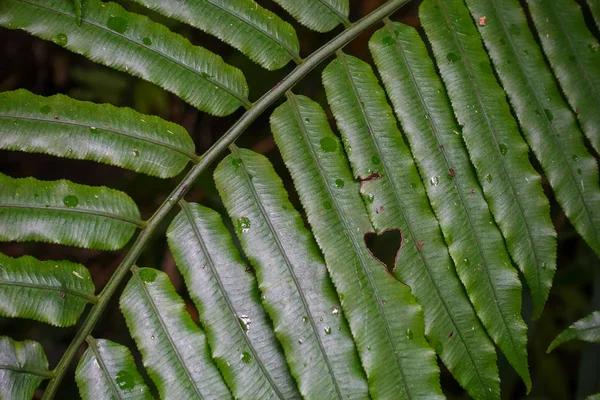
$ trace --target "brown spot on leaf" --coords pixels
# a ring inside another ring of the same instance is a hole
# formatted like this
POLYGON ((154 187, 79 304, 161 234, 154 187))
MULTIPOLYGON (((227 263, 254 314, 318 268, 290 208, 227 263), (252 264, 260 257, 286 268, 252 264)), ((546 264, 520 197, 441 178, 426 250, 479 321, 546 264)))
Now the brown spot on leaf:
POLYGON ((417 245, 417 249, 420 253, 421 251, 421 250, 424 244, 424 240, 420 240, 417 245))
POLYGON ((486 16, 483 16, 479 18, 479 26, 485 26, 486 22, 486 16))

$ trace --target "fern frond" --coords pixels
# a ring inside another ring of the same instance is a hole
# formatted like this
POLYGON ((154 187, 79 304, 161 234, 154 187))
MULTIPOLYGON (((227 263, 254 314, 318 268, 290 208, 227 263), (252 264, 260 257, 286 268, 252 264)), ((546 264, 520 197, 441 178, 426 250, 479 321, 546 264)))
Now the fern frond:
MULTIPOLYGON (((386 100, 385 95, 369 65, 359 59, 339 53, 338 59, 327 66, 322 75, 328 100, 345 144, 355 177, 365 179, 360 187, 371 220, 377 232, 399 228, 404 236, 403 247, 397 257, 393 273, 400 281, 409 285, 424 310, 426 336, 444 363, 460 383, 474 397, 497 396, 499 392, 495 352, 460 284, 436 219, 430 209, 427 197, 411 155, 401 136, 391 109, 386 100)), ((453 180, 445 167, 439 179, 453 180)), ((414 114, 424 119, 422 112, 414 114)))
POLYGON ((326 267, 311 236, 305 229, 300 215, 289 202, 283 184, 266 157, 248 150, 233 148, 233 154, 225 158, 215 170, 215 183, 231 218, 244 251, 255 268, 265 307, 273 321, 275 331, 284 349, 289 366, 298 383, 298 388, 304 398, 325 398, 329 399, 362 398, 368 397, 368 388, 347 323, 340 309, 339 300, 328 276, 326 267))
POLYGON ((231 395, 211 358, 204 333, 192 320, 185 308, 183 300, 178 296, 167 275, 163 272, 154 269, 133 267, 133 275, 120 297, 120 306, 131 334, 142 356, 144 365, 157 388, 162 399, 181 399, 204 398, 230 399, 231 395))
POLYGON ((600 113, 598 109, 600 102, 600 43, 588 29, 584 20, 580 5, 570 0, 528 0, 527 3, 544 51, 568 101, 572 108, 576 113, 583 131, 590 141, 595 150, 600 153, 600 113))
POLYGON ((273 0, 277 3, 295 18, 299 22, 310 29, 320 32, 328 32, 340 24, 347 26, 351 23, 348 21, 349 11, 349 0, 273 0))
POLYGON ((202 48, 190 44, 188 40, 170 31, 163 25, 153 22, 149 18, 128 12, 116 3, 97 0, 87 0, 81 26, 77 25, 72 4, 66 0, 5 0, 0 11, 0 25, 13 29, 22 29, 43 39, 52 41, 59 45, 105 65, 147 80, 177 95, 190 104, 205 112, 218 116, 231 114, 241 106, 249 106, 247 84, 241 71, 223 62, 222 58, 202 48))
POLYGON ((475 20, 485 14, 486 24, 478 28, 519 121, 526 139, 540 162, 559 203, 575 228, 595 252, 600 256, 600 214, 593 210, 600 210, 600 195, 598 166, 593 156, 586 150, 582 134, 572 113, 562 98, 550 70, 546 65, 542 54, 529 29, 525 15, 517 0, 505 0, 501 2, 490 0, 479 1, 468 0, 467 3, 475 20))
POLYGON ((600 343, 600 311, 596 311, 576 322, 556 337, 549 346, 546 353, 549 353, 560 345, 568 341, 575 340, 580 340, 595 343, 600 343))
POLYGON ((75 378, 82 399, 87 400, 149 400, 153 399, 150 391, 136 367, 135 362, 128 348, 108 340, 88 337, 87 341, 88 347, 79 362, 75 374, 75 378))
POLYGON ((104 163, 163 178, 175 176, 182 171, 189 161, 197 161, 193 142, 184 128, 156 117, 144 115, 127 108, 118 108, 108 104, 100 105, 75 100, 63 95, 48 97, 37 96, 25 90, 0 93, 0 149, 42 153, 68 158, 89 160, 104 163))
POLYGON ((213 357, 235 398, 267 399, 271 398, 298 399, 300 396, 270 322, 260 302, 256 281, 242 260, 218 213, 198 204, 181 202, 182 210, 170 225, 167 234, 169 245, 177 265, 185 280, 189 293, 197 308, 213 357))
POLYGON ((218 38, 236 48, 266 69, 273 70, 281 68, 291 60, 300 63, 298 38, 292 26, 273 13, 260 6, 253 0, 222 1, 218 0, 200 0, 184 3, 172 1, 154 0, 133 0, 156 11, 200 29, 218 38))
POLYGON ((498 84, 491 68, 477 31, 463 2, 459 0, 424 0, 419 9, 421 21, 430 40, 437 63, 446 86, 469 153, 491 211, 505 239, 510 255, 524 274, 532 294, 534 306, 534 318, 539 316, 547 299, 556 267, 556 234, 550 220, 548 199, 543 195, 540 176, 535 172, 528 159, 528 147, 521 137, 502 90, 498 84))
POLYGON ((339 141, 329 127, 325 113, 318 104, 305 97, 288 94, 288 101, 274 111, 271 117, 271 127, 277 144, 296 187, 317 241, 323 253, 334 284, 340 297, 342 307, 350 325, 369 382, 371 397, 376 398, 443 398, 439 385, 439 373, 434 354, 424 338, 424 324, 422 311, 407 286, 395 279, 387 268, 371 255, 364 241, 365 234, 374 231, 359 194, 359 184, 355 181, 345 158, 339 141))
POLYGON ((140 212, 131 198, 124 193, 104 187, 94 187, 77 184, 65 180, 55 181, 40 181, 33 178, 14 179, 0 173, 0 241, 38 241, 104 250, 114 250, 122 248, 132 236, 136 228, 144 226, 144 222, 140 218, 140 212))
POLYGON ((8 337, 0 336, 0 388, 3 388, 2 395, 2 400, 30 400, 34 395, 35 389, 38 387, 42 380, 52 378, 53 374, 48 369, 48 362, 42 346, 37 342, 27 340, 21 342, 15 341, 8 337))
POLYGON ((63 327, 74 325, 84 310, 87 303, 96 303, 96 298, 94 294, 95 288, 88 270, 82 265, 66 261, 41 261, 29 256, 13 258, 0 254, 0 316, 28 318, 63 327))
POLYGON ((599 29, 600 29, 600 3, 596 0, 586 0, 586 1, 591 13, 594 20, 599 29))

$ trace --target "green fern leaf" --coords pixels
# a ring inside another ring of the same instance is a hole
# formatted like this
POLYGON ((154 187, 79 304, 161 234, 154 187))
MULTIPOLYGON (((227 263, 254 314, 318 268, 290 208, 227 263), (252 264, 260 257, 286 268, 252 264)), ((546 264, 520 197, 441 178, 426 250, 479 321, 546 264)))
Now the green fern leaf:
POLYGON ((598 394, 591 395, 587 397, 586 396, 586 400, 600 400, 600 393, 596 393, 598 394))
MULTIPOLYGON (((423 308, 427 338, 448 368, 473 397, 498 396, 499 390, 495 351, 462 289, 435 217, 429 207, 427 197, 409 151, 404 143, 382 89, 369 65, 359 59, 339 53, 338 59, 327 66, 322 75, 328 100, 347 149, 351 149, 348 156, 355 176, 364 180, 360 187, 371 220, 377 232, 399 228, 404 236, 403 248, 398 254, 393 273, 401 281, 409 285, 423 308)), ((448 174, 445 167, 441 180, 448 174)))
POLYGON ((547 299, 556 267, 556 234, 550 221, 548 200, 543 195, 539 176, 529 162, 527 146, 520 135, 505 98, 505 94, 497 82, 468 11, 460 0, 425 0, 420 7, 421 21, 431 42, 434 54, 449 94, 458 121, 463 128, 463 137, 492 213, 506 240, 507 247, 514 261, 524 274, 532 294, 534 305, 534 318, 539 316, 547 299))
POLYGON ((303 25, 313 30, 320 32, 328 32, 340 24, 349 25, 350 23, 348 19, 349 11, 349 0, 273 0, 288 12, 303 25))
POLYGON ((38 387, 42 380, 52 378, 53 374, 48 369, 48 362, 42 346, 36 342, 27 340, 21 342, 15 341, 8 337, 0 336, 0 388, 4 388, 1 394, 3 400, 29 400, 33 398, 35 390, 38 387))
POLYGON ((170 225, 167 234, 169 245, 177 265, 185 280, 188 291, 197 308, 214 358, 235 398, 267 399, 272 398, 299 399, 299 394, 267 316, 260 302, 257 285, 253 275, 249 273, 218 213, 197 204, 181 203, 182 210, 170 225))
POLYGON ((443 398, 439 384, 439 373, 434 354, 424 338, 424 324, 422 311, 407 286, 396 280, 381 262, 372 257, 364 241, 364 235, 373 230, 359 194, 359 184, 355 182, 338 140, 329 127, 325 113, 318 104, 305 97, 289 94, 287 102, 275 110, 271 117, 271 126, 274 136, 307 214, 308 219, 323 253, 334 284, 340 297, 342 307, 347 318, 369 381, 372 398, 443 398))
POLYGON ((283 184, 270 163, 264 156, 245 149, 233 149, 233 154, 225 158, 215 170, 215 180, 225 206, 232 219, 244 251, 255 268, 265 307, 273 320, 275 331, 283 346, 292 373, 296 378, 300 392, 304 398, 325 399, 368 398, 368 388, 347 323, 340 309, 339 300, 328 276, 326 267, 312 238, 304 227, 301 217, 288 200, 283 184))
POLYGON ((595 343, 600 343, 600 311, 596 311, 576 322, 556 337, 547 349, 547 353, 549 353, 560 345, 568 341, 575 340, 580 340, 595 343))
POLYGON ((74 10, 76 17, 76 21, 79 26, 81 25, 82 19, 82 1, 84 0, 73 0, 73 4, 74 10))
POLYGON ((231 396, 222 378, 210 357, 209 349, 203 332, 192 320, 185 308, 183 300, 178 296, 167 275, 154 269, 133 267, 133 275, 120 297, 120 306, 129 329, 142 355, 144 365, 157 388, 162 399, 177 399, 210 398, 229 399, 231 396))
POLYGON ((67 158, 91 160, 117 166, 163 178, 175 176, 182 171, 189 161, 197 161, 193 141, 182 127, 153 116, 147 116, 126 108, 118 108, 108 104, 102 105, 78 101, 62 95, 47 97, 37 96, 25 90, 0 93, 0 149, 43 153, 67 158))
POLYGON ((588 29, 584 20, 580 5, 570 0, 528 0, 527 3, 544 51, 570 105, 576 112, 583 131, 590 141, 595 150, 600 153, 600 113, 598 109, 600 102, 600 43, 588 29))
POLYGON ((0 241, 38 241, 104 250, 114 250, 122 248, 132 236, 136 228, 144 225, 137 207, 131 198, 124 193, 104 187, 94 187, 76 184, 65 180, 55 181, 40 181, 33 178, 16 179, 0 174, 0 241))
POLYGON ((594 157, 586 150, 582 134, 573 115, 564 101, 530 31, 523 11, 517 0, 508 0, 497 2, 492 0, 476 1, 469 0, 467 2, 474 20, 486 15, 486 22, 478 28, 518 118, 527 141, 539 160, 560 204, 573 225, 595 252, 600 256, 600 214, 593 210, 600 210, 600 195, 598 167, 594 157), (507 60, 516 60, 513 64, 507 60))
POLYGON ((600 3, 596 0, 587 0, 587 4, 589 8, 595 22, 599 29, 600 29, 600 3))
POLYGON ((242 52, 255 62, 270 70, 280 69, 292 59, 300 63, 298 39, 292 26, 284 21, 280 17, 258 5, 254 0, 223 1, 219 0, 200 0, 189 2, 184 5, 180 2, 156 0, 135 0, 135 1, 164 15, 175 18, 219 38, 242 52))
POLYGON ((14 29, 19 28, 85 56, 92 60, 147 80, 177 95, 187 102, 203 111, 219 116, 231 114, 241 106, 249 106, 247 84, 241 71, 224 63, 220 57, 202 48, 191 45, 188 40, 170 31, 162 25, 152 22, 149 18, 127 12, 118 4, 111 2, 105 3, 98 0, 87 0, 81 26, 77 25, 72 6, 67 0, 5 0, 0 11, 0 25, 14 29))
POLYGON ((0 253, 0 316, 28 318, 63 327, 74 325, 84 310, 87 303, 95 303, 97 299, 94 295, 95 288, 88 271, 84 266, 66 261, 41 261, 29 256, 13 259, 0 253))
POLYGON ((104 339, 97 340, 88 336, 88 347, 80 360, 75 373, 75 378, 82 399, 99 400, 148 400, 153 399, 149 389, 136 368, 135 362, 130 352, 126 347, 104 339))

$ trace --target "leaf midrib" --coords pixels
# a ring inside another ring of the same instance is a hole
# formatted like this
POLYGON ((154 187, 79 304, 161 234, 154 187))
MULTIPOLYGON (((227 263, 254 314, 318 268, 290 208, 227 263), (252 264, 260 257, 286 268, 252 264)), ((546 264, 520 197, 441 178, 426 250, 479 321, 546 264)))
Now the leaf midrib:
POLYGON ((119 215, 107 213, 107 212, 86 209, 54 206, 41 206, 29 204, 15 203, 0 203, 0 209, 5 208, 13 208, 29 210, 43 210, 56 211, 60 212, 82 214, 101 217, 118 221, 134 225, 139 228, 144 228, 146 224, 145 222, 141 220, 119 215))
POLYGON ((0 287, 5 286, 11 286, 28 288, 41 290, 61 292, 66 294, 70 294, 74 296, 78 297, 84 300, 88 303, 96 304, 97 300, 97 297, 77 290, 73 288, 67 287, 63 287, 55 286, 44 284, 39 284, 32 282, 22 282, 8 281, 0 278, 0 287))
MULTIPOLYGON (((241 103, 244 107, 249 108, 251 104, 248 99, 240 96, 219 82, 209 78, 209 75, 204 76, 190 67, 163 53, 140 43, 128 37, 113 30, 107 29, 105 27, 87 19, 82 17, 81 24, 86 23, 105 32, 122 38, 123 39, 157 55, 190 72, 213 85, 218 87, 232 97, 241 103)), ((26 0, 14 0, 29 4, 32 6, 42 8, 60 15, 66 16, 72 18, 76 18, 72 15, 62 11, 26 0)))
POLYGON ((291 276, 304 308, 309 318, 310 323, 317 342, 328 370, 337 395, 338 399, 343 399, 335 374, 321 338, 312 313, 298 279, 296 275, 291 261, 288 256, 276 230, 273 225, 263 204, 248 174, 247 167, 242 156, 241 157, 236 147, 232 145, 231 148, 233 154, 239 157, 240 170, 242 170, 244 179, 247 186, 250 190, 252 195, 269 230, 270 234, 274 240, 284 261, 288 271, 291 276))
POLYGON ((186 157, 193 162, 197 162, 198 156, 193 153, 189 153, 184 150, 180 149, 169 143, 164 142, 147 137, 145 137, 132 133, 114 129, 94 124, 85 124, 81 122, 59 119, 61 120, 42 118, 38 117, 18 115, 0 114, 0 119, 12 119, 29 121, 33 121, 63 125, 68 125, 89 128, 94 128, 100 131, 104 131, 136 140, 138 140, 176 152, 186 157))
MULTIPOLYGON (((471 232, 476 244, 477 250, 485 267, 486 277, 494 299, 493 303, 502 319, 502 323, 509 337, 512 347, 518 355, 512 333, 508 326, 502 307, 500 307, 495 285, 492 282, 490 275, 490 268, 487 258, 484 254, 483 248, 479 236, 479 230, 476 230, 470 210, 466 205, 466 200, 462 188, 458 179, 453 178, 452 182, 461 201, 461 204, 468 221, 471 232)), ((417 84, 411 65, 408 61, 397 36, 395 31, 389 25, 389 18, 384 21, 393 36, 397 50, 403 59, 411 78, 412 85, 419 99, 425 114, 429 116, 426 120, 437 142, 437 144, 441 146, 439 131, 433 121, 432 115, 421 90, 417 84)), ((442 155, 448 168, 450 168, 449 160, 445 151, 441 151, 442 155)))
MULTIPOLYGON (((389 178, 391 175, 385 158, 382 151, 371 124, 369 116, 365 109, 352 76, 346 65, 345 61, 341 61, 345 72, 352 87, 352 91, 355 95, 359 108, 364 118, 365 123, 377 151, 380 156, 384 174, 381 179, 386 179, 390 183, 397 207, 403 219, 413 243, 417 243, 412 227, 404 211, 403 203, 398 196, 399 191, 394 180, 389 178)), ((462 343, 476 373, 482 387, 485 387, 485 384, 474 361, 474 359, 469 348, 464 341, 462 333, 456 324, 447 304, 440 292, 440 289, 437 282, 434 278, 431 272, 431 267, 421 251, 417 251, 419 257, 431 282, 435 289, 436 293, 444 308, 462 343)))
POLYGON ((145 283, 139 275, 139 269, 134 267, 132 273, 137 281, 137 287, 141 289, 153 313, 161 328, 164 335, 167 339, 172 350, 177 359, 179 364, 187 377, 194 391, 200 400, 204 398, 196 384, 196 382, 192 377, 179 351, 179 349, 176 345, 174 340, 171 336, 170 332, 167 328, 167 325, 163 319, 156 304, 145 283))
POLYGON ((109 382, 109 386, 113 395, 116 395, 118 399, 125 399, 121 396, 121 392, 116 385, 116 381, 110 374, 103 359, 100 354, 97 344, 96 340, 91 337, 88 337, 87 341, 89 349, 91 350, 94 355, 95 359, 99 366, 105 378, 105 381, 109 382))
MULTIPOLYGON (((529 243, 529 248, 532 249, 531 253, 535 260, 536 264, 533 270, 537 282, 536 290, 542 290, 541 278, 538 268, 540 264, 537 246, 533 246, 533 239, 531 236, 531 230, 528 221, 525 217, 520 197, 515 190, 511 176, 508 172, 502 155, 500 153, 495 131, 490 122, 487 111, 482 100, 480 91, 473 78, 473 74, 464 52, 463 48, 452 23, 448 19, 448 14, 446 6, 443 0, 438 0, 438 2, 444 10, 442 14, 446 22, 452 33, 455 42, 461 54, 461 59, 466 71, 470 78, 468 80, 475 94, 483 116, 495 146, 496 151, 506 179, 509 183, 511 191, 519 210, 518 215, 524 224, 522 224, 526 229, 526 236, 529 243)), ((469 17, 469 23, 471 23, 470 15, 469 17)))
POLYGON ((54 372, 47 370, 42 370, 35 368, 25 368, 27 367, 20 368, 10 365, 0 364, 0 370, 8 370, 17 373, 32 375, 40 377, 44 379, 52 379, 54 376, 54 372))
POLYGON ((235 309, 228 295, 220 276, 217 271, 214 261, 211 254, 208 250, 200 232, 195 222, 188 203, 182 200, 180 204, 187 220, 192 228, 195 237, 205 257, 220 290, 230 312, 234 317, 234 322, 240 333, 246 343, 258 365, 261 370, 274 391, 280 399, 284 399, 284 397, 268 372, 262 360, 259 356, 257 352, 241 324, 235 309))
MULTIPOLYGON (((406 381, 396 345, 384 310, 383 310, 381 297, 366 266, 367 264, 363 254, 353 235, 348 235, 361 262, 362 269, 369 282, 376 300, 375 302, 380 315, 383 320, 389 342, 393 350, 395 360, 399 370, 406 393, 409 399, 412 398, 408 389, 408 384, 406 381)), ((322 181, 331 199, 344 228, 344 231, 351 232, 350 225, 346 220, 345 215, 341 210, 341 208, 329 185, 327 180, 323 173, 323 169, 313 147, 310 143, 310 139, 302 122, 302 117, 299 112, 294 93, 288 92, 289 94, 287 97, 290 102, 291 107, 293 111, 296 122, 306 142, 314 162, 316 166, 322 181)))

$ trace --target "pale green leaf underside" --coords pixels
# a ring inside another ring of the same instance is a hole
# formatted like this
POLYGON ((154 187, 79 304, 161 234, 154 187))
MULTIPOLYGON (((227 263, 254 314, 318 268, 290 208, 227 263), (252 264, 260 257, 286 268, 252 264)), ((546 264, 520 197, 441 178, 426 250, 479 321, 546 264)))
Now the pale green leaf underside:
POLYGON ((287 366, 285 358, 269 320, 261 304, 256 281, 242 260, 219 214, 198 204, 181 202, 182 210, 175 218, 167 231, 169 246, 179 269, 185 280, 188 291, 197 308, 214 359, 235 398, 242 399, 296 399, 301 398, 287 366))
POLYGON ((40 181, 33 178, 25 178, 15 179, 0 173, 0 241, 36 241, 61 244, 103 250, 114 250, 122 248, 132 236, 137 227, 143 226, 138 208, 131 198, 124 193, 104 187, 94 187, 77 184, 65 180, 55 181, 40 181))
POLYGON ((300 215, 290 203, 282 182, 267 159, 263 156, 246 149, 234 149, 233 154, 225 158, 215 170, 215 182, 234 225, 245 253, 256 270, 265 308, 273 320, 274 328, 283 347, 291 370, 297 381, 300 392, 304 398, 355 399, 368 397, 368 388, 347 323, 340 309, 339 301, 315 242, 304 226, 300 215))
POLYGON ((39 385, 41 381, 52 377, 52 373, 48 369, 48 362, 42 346, 37 342, 27 340, 21 342, 15 341, 8 337, 0 336, 0 385, 2 400, 29 400, 33 398, 35 390, 39 385))
POLYGON ((147 80, 175 94, 202 111, 218 116, 231 114, 241 106, 248 106, 248 87, 241 71, 223 62, 222 58, 200 47, 192 46, 188 40, 146 17, 127 12, 118 4, 111 2, 106 3, 98 0, 87 0, 81 26, 77 26, 72 4, 66 0, 4 0, 0 13, 0 25, 14 29, 22 29, 45 40, 49 40, 72 51, 83 55, 94 61, 147 80))
POLYGON ((596 311, 576 322, 566 329, 554 339, 546 351, 549 353, 560 345, 568 341, 574 340, 578 340, 595 343, 600 343, 600 311, 596 311))
MULTIPOLYGON (((423 309, 426 336, 442 360, 460 383, 474 397, 497 396, 499 392, 495 352, 460 284, 436 219, 429 207, 428 200, 409 150, 404 143, 385 95, 369 65, 354 57, 341 54, 323 71, 323 81, 329 103, 347 149, 351 149, 348 156, 355 176, 364 178, 377 172, 380 177, 362 182, 360 190, 366 202, 367 210, 374 227, 379 233, 389 229, 400 229, 404 237, 404 245, 397 257, 393 273, 401 281, 409 285, 423 309)), ((447 172, 441 178, 446 179, 447 172)))
POLYGON ((75 373, 75 378, 82 399, 87 400, 149 400, 153 399, 150 391, 136 367, 135 362, 128 348, 108 340, 101 339, 97 340, 88 336, 88 347, 80 360, 75 373))
POLYGON ((364 241, 364 234, 373 231, 359 194, 359 184, 355 181, 344 156, 340 142, 331 131, 325 113, 318 104, 305 97, 289 94, 287 102, 275 110, 271 117, 271 126, 276 142, 289 169, 317 241, 323 253, 333 282, 340 297, 342 308, 347 318, 369 382, 370 395, 374 398, 442 398, 434 352, 424 339, 424 324, 422 311, 407 286, 396 280, 379 261, 372 257, 364 241))
POLYGON ((162 14, 179 20, 215 36, 239 50, 255 62, 267 69, 274 70, 282 67, 292 60, 299 61, 299 45, 296 33, 291 25, 284 21, 280 17, 258 5, 254 0, 237 0, 233 1, 211 0, 198 0, 191 2, 152 0, 134 0, 137 2, 162 14))
POLYGON ((526 326, 521 317, 521 284, 503 242, 502 235, 494 224, 488 223, 493 220, 476 177, 472 170, 468 155, 460 136, 453 133, 459 129, 456 123, 442 83, 416 30, 406 25, 389 23, 371 38, 369 46, 388 93, 405 132, 423 179, 432 207, 436 214, 458 274, 477 313, 490 335, 525 381, 529 389, 531 385, 528 368, 526 345, 527 341, 526 326))
POLYGON ((169 400, 196 399, 230 399, 231 395, 211 358, 204 332, 194 323, 186 310, 183 300, 179 297, 166 274, 151 268, 132 268, 133 275, 120 297, 120 306, 131 334, 142 356, 144 366, 158 389, 161 399, 169 400))
POLYGON ((600 152, 600 91, 600 43, 588 29, 584 20, 580 5, 571 0, 528 0, 527 3, 536 29, 546 55, 569 103, 576 112, 582 129, 596 151, 600 152))
POLYGON ((82 20, 82 1, 84 0, 73 0, 73 5, 76 18, 76 22, 80 25, 82 20))
POLYGON ((181 172, 188 162, 196 160, 194 144, 184 128, 156 117, 140 114, 128 108, 118 108, 108 104, 99 105, 75 100, 63 95, 48 97, 37 96, 25 90, 0 93, 0 149, 41 153, 68 158, 88 160, 104 163, 163 178, 172 177, 181 172))
POLYGON ((0 254, 0 316, 28 318, 63 327, 75 324, 88 303, 97 301, 94 295, 95 288, 88 270, 82 265, 66 261, 41 261, 29 256, 13 258, 0 254))
POLYGON ((556 265, 556 234, 550 220, 548 199, 542 193, 541 179, 529 162, 527 145, 520 136, 516 123, 512 116, 503 91, 496 80, 476 29, 466 8, 461 0, 425 0, 420 7, 420 18, 430 42, 458 121, 462 128, 462 134, 491 211, 505 239, 510 255, 524 274, 532 295, 534 306, 534 318, 539 316, 548 297, 556 265))
POLYGON ((496 69, 516 113, 526 139, 540 162, 559 203, 575 228, 595 252, 600 256, 600 213, 593 210, 600 210, 600 195, 598 166, 594 158, 585 147, 583 136, 571 111, 563 99, 550 70, 546 65, 542 53, 529 29, 525 15, 517 0, 490 0, 478 1, 469 0, 467 3, 475 20, 482 15, 487 15, 486 25, 478 27, 496 69))
POLYGON ((320 32, 326 32, 331 30, 340 24, 348 25, 349 5, 349 0, 273 0, 277 3, 295 18, 299 22, 303 25, 313 30, 320 32))

